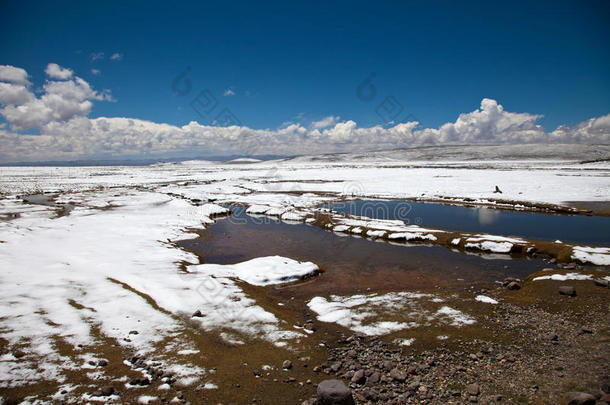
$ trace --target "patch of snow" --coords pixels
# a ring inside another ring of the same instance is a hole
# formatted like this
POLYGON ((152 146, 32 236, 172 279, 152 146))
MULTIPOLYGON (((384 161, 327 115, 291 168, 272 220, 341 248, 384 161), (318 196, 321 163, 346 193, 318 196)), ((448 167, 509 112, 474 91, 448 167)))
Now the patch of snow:
POLYGON ((459 326, 468 325, 476 323, 476 320, 472 318, 460 311, 447 306, 443 306, 443 307, 439 309, 436 313, 437 316, 445 316, 451 319, 451 325, 455 326, 459 326))
POLYGON ((494 304, 498 304, 498 301, 490 297, 482 295, 477 295, 475 298, 475 300, 485 303, 494 304))
POLYGON ((316 313, 318 321, 336 323, 355 332, 371 336, 382 335, 401 330, 423 326, 429 326, 436 322, 458 326, 475 322, 474 320, 459 311, 444 306, 434 313, 429 309, 434 304, 435 295, 406 292, 397 292, 379 295, 375 294, 344 296, 331 295, 328 299, 324 297, 315 297, 308 302, 308 307, 316 313))
POLYGON ((194 276, 198 273, 209 275, 215 277, 234 277, 253 285, 263 286, 288 282, 303 279, 312 276, 319 270, 318 266, 311 262, 300 262, 292 259, 279 256, 269 256, 252 259, 248 261, 230 265, 208 264, 195 265, 189 266, 189 269, 194 276))
POLYGON ((574 246, 572 250, 572 259, 580 261, 584 263, 591 263, 595 265, 610 265, 610 248, 604 247, 596 247, 574 246))
POLYGON ((532 281, 547 280, 561 281, 574 280, 591 280, 593 276, 589 275, 576 273, 568 273, 566 274, 555 274, 535 277, 532 281))

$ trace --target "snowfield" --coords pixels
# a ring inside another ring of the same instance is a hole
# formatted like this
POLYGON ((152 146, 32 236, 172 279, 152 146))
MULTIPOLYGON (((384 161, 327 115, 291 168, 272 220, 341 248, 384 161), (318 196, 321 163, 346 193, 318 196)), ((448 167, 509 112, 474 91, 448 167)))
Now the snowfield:
MULTIPOLYGON (((327 230, 355 237, 386 238, 392 241, 435 241, 446 231, 363 217, 349 217, 318 208, 319 204, 347 197, 425 198, 457 198, 499 205, 498 199, 539 204, 565 204, 569 201, 610 201, 610 166, 603 162, 585 163, 561 160, 540 161, 516 160, 499 162, 465 161, 406 161, 378 153, 371 158, 351 161, 340 158, 319 161, 303 158, 271 162, 235 161, 228 165, 195 161, 139 167, 0 167, 0 338, 7 340, 9 353, 0 356, 0 387, 16 387, 43 379, 63 382, 67 371, 80 369, 94 354, 86 351, 107 337, 139 353, 153 352, 165 354, 166 367, 180 370, 185 381, 208 378, 206 371, 179 359, 185 354, 198 352, 182 332, 186 322, 216 333, 229 344, 242 345, 253 339, 262 339, 280 347, 293 345, 308 337, 244 292, 244 283, 261 288, 268 285, 293 282, 317 275, 318 265, 282 257, 262 257, 232 265, 202 264, 196 256, 176 247, 175 241, 196 237, 192 230, 205 228, 230 211, 222 205, 241 204, 248 214, 278 217, 283 221, 314 223, 313 215, 324 212, 329 218, 327 230), (47 204, 25 203, 23 194, 46 193, 51 201, 47 204), (56 348, 59 341, 72 347, 81 357, 66 357, 56 348), (11 354, 19 349, 26 353, 18 358, 11 354), (497 184, 503 194, 492 193, 497 184)), ((476 322, 474 317, 444 304, 437 296, 409 292, 347 296, 313 297, 307 304, 321 322, 333 323, 365 335, 382 335, 427 325, 464 326, 476 322)), ((497 253, 510 252, 514 244, 528 243, 522 239, 483 235, 466 235, 450 243, 497 253)), ((610 266, 610 248, 574 246, 572 259, 610 266)), ((480 305, 493 304, 495 300, 479 295, 480 305)), ((142 404, 154 400, 148 397, 141 397, 142 404)))

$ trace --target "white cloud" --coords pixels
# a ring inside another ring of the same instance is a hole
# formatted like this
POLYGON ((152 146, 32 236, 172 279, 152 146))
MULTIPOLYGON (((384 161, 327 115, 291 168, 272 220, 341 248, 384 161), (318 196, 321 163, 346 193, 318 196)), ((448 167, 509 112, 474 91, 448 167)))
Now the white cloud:
POLYGON ((8 82, 19 85, 29 85, 28 76, 27 72, 24 69, 8 65, 0 65, 0 81, 8 82))
POLYGON ((225 96, 234 96, 236 93, 230 88, 229 88, 222 94, 225 96))
MULTIPOLYGON (((30 83, 23 80, 27 75, 24 70, 17 82, 25 84, 0 82, 0 102, 4 107, 0 109, 0 113, 8 122, 14 130, 41 129, 50 122, 64 122, 80 116, 84 117, 88 115, 92 107, 92 100, 98 100, 113 101, 111 94, 107 91, 95 92, 86 81, 79 77, 73 77, 73 71, 50 63, 44 71, 53 79, 70 79, 68 80, 47 80, 43 86, 43 94, 37 98, 30 89, 30 83)), ((16 81, 10 76, 10 80, 16 81)))
POLYGON ((104 52, 95 52, 90 54, 90 59, 93 61, 99 60, 104 58, 105 55, 104 52))
POLYGON ((91 73, 94 75, 100 75, 101 73, 102 72, 98 69, 91 69, 91 73))
POLYGON ((121 53, 113 53, 110 57, 111 60, 122 60, 123 56, 121 53))
POLYGON ((54 79, 62 80, 66 80, 72 77, 73 71, 69 69, 62 67, 55 63, 49 63, 45 69, 45 73, 50 77, 54 79))
POLYGON ((315 129, 319 129, 326 128, 337 123, 341 117, 337 116, 328 116, 319 121, 316 121, 312 123, 312 127, 315 129))
POLYGON ((88 118, 93 102, 101 100, 113 101, 109 91, 96 92, 86 81, 76 76, 64 81, 47 80, 43 86, 43 93, 38 97, 30 91, 27 71, 6 65, 0 72, 0 102, 4 107, 0 111, 13 129, 0 128, 0 161, 72 159, 102 156, 173 156, 238 154, 242 155, 302 153, 306 154, 387 149, 424 145, 453 144, 494 144, 548 142, 579 143, 610 143, 610 115, 590 119, 571 127, 561 126, 548 134, 537 122, 541 115, 508 112, 493 99, 483 99, 479 108, 437 128, 419 129, 419 122, 400 123, 387 128, 380 125, 360 128, 353 119, 338 123, 339 117, 331 116, 305 127, 296 123, 289 123, 277 129, 253 129, 243 126, 224 127, 203 125, 193 121, 183 127, 129 118, 88 118), (39 128, 41 135, 23 135, 13 131, 28 128, 39 128))

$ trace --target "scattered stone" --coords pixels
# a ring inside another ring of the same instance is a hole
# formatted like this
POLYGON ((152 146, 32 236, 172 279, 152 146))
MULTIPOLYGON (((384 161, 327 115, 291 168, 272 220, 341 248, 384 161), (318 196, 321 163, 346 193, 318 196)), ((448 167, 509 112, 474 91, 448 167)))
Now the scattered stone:
POLYGON ((135 335, 139 334, 139 332, 135 330, 132 330, 128 333, 131 335, 135 335))
POLYGON ((200 310, 196 310, 192 315, 192 317, 203 317, 203 315, 200 310))
POLYGON ((318 405, 354 405, 355 403, 351 392, 342 381, 334 379, 330 380, 325 380, 319 383, 317 389, 317 397, 318 405))
POLYGON ((582 392, 571 392, 568 401, 568 405, 594 405, 596 401, 596 398, 592 395, 588 393, 582 392))
POLYGON ((113 386, 107 386, 103 387, 91 395, 95 396, 110 396, 114 394, 115 392, 115 390, 113 386))
POLYGON ((351 382, 355 384, 364 384, 364 383, 366 380, 365 373, 363 369, 356 371, 351 379, 351 382))
POLYGON ((400 382, 404 382, 405 381, 407 377, 406 373, 402 372, 395 368, 390 371, 390 377, 395 380, 400 382))
POLYGON ((572 296, 576 296, 576 291, 574 287, 570 286, 560 286, 558 290, 561 295, 572 296))
POLYGON ((609 288, 610 286, 610 281, 603 279, 594 279, 594 284, 601 287, 609 288))
POLYGON ((315 332, 317 328, 313 322, 308 322, 304 325, 304 329, 314 332, 315 332))
POLYGON ((467 393, 472 396, 478 396, 480 393, 480 388, 478 384, 474 383, 469 385, 468 385, 466 389, 467 393))
POLYGON ((556 333, 552 333, 547 336, 547 339, 554 342, 558 340, 558 335, 556 333))
POLYGON ((518 290, 521 288, 521 284, 517 281, 512 281, 507 285, 507 289, 512 290, 518 290))
POLYGON ((375 371, 367 378, 367 385, 372 385, 378 383, 380 380, 381 376, 379 372, 375 371))
POLYGON ((590 329, 585 327, 583 327, 579 330, 578 335, 588 334, 592 334, 594 333, 593 330, 590 329))
POLYGON ((286 370, 288 370, 292 368, 292 362, 289 360, 285 360, 282 365, 282 368, 286 370))
POLYGON ((104 359, 102 359, 97 362, 97 366, 104 367, 108 365, 108 361, 104 359))

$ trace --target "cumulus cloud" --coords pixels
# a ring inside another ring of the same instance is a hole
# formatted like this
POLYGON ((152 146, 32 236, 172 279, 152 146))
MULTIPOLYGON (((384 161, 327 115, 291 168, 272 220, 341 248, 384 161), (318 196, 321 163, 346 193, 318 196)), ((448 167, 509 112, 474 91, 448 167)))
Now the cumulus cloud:
POLYGON ((13 84, 20 85, 29 85, 28 76, 27 72, 24 69, 8 65, 0 65, 0 81, 8 82, 13 84))
POLYGON ((23 71, 16 75, 14 69, 10 75, 0 75, 5 81, 0 82, 0 102, 3 106, 0 113, 14 130, 41 129, 47 124, 53 122, 65 122, 79 116, 85 117, 90 113, 92 106, 92 100, 98 100, 113 101, 111 94, 107 91, 97 92, 82 78, 73 76, 73 72, 56 64, 52 63, 46 67, 45 72, 49 78, 42 87, 43 93, 39 98, 30 89, 31 84, 27 80, 27 73, 23 71))
POLYGON ((101 73, 102 72, 98 69, 91 69, 91 73, 94 75, 100 75, 101 73))
POLYGON ((312 123, 312 127, 315 129, 319 129, 326 128, 337 123, 340 119, 340 117, 338 116, 329 116, 322 119, 323 120, 316 121, 312 123))
POLYGON ((62 80, 66 80, 72 77, 73 71, 69 69, 62 67, 55 63, 49 63, 46 68, 45 72, 50 78, 55 79, 62 80))
POLYGON ((22 69, 4 65, 0 70, 0 102, 4 107, 0 112, 9 123, 12 129, 0 127, 0 161, 65 160, 105 156, 177 156, 237 154, 243 155, 348 152, 354 152, 426 145, 453 144, 560 143, 610 143, 610 115, 590 119, 571 127, 561 126, 549 133, 537 123, 541 116, 536 114, 508 112, 495 100, 484 98, 479 107, 472 112, 461 114, 456 119, 437 128, 421 128, 416 121, 401 123, 391 126, 358 127, 354 120, 340 121, 339 117, 329 116, 306 127, 296 123, 287 124, 277 129, 256 129, 236 125, 224 127, 199 124, 193 121, 183 127, 131 118, 87 118, 94 101, 113 100, 108 92, 97 92, 84 80, 74 75, 66 80, 47 80, 43 86, 43 94, 38 98, 31 92, 27 73, 22 69), (41 135, 27 135, 14 132, 26 128, 39 128, 41 135))
POLYGON ((230 88, 229 88, 222 94, 225 96, 234 96, 235 94, 235 92, 230 88))
POLYGON ((113 53, 110 57, 111 60, 122 60, 123 56, 121 53, 113 53))

